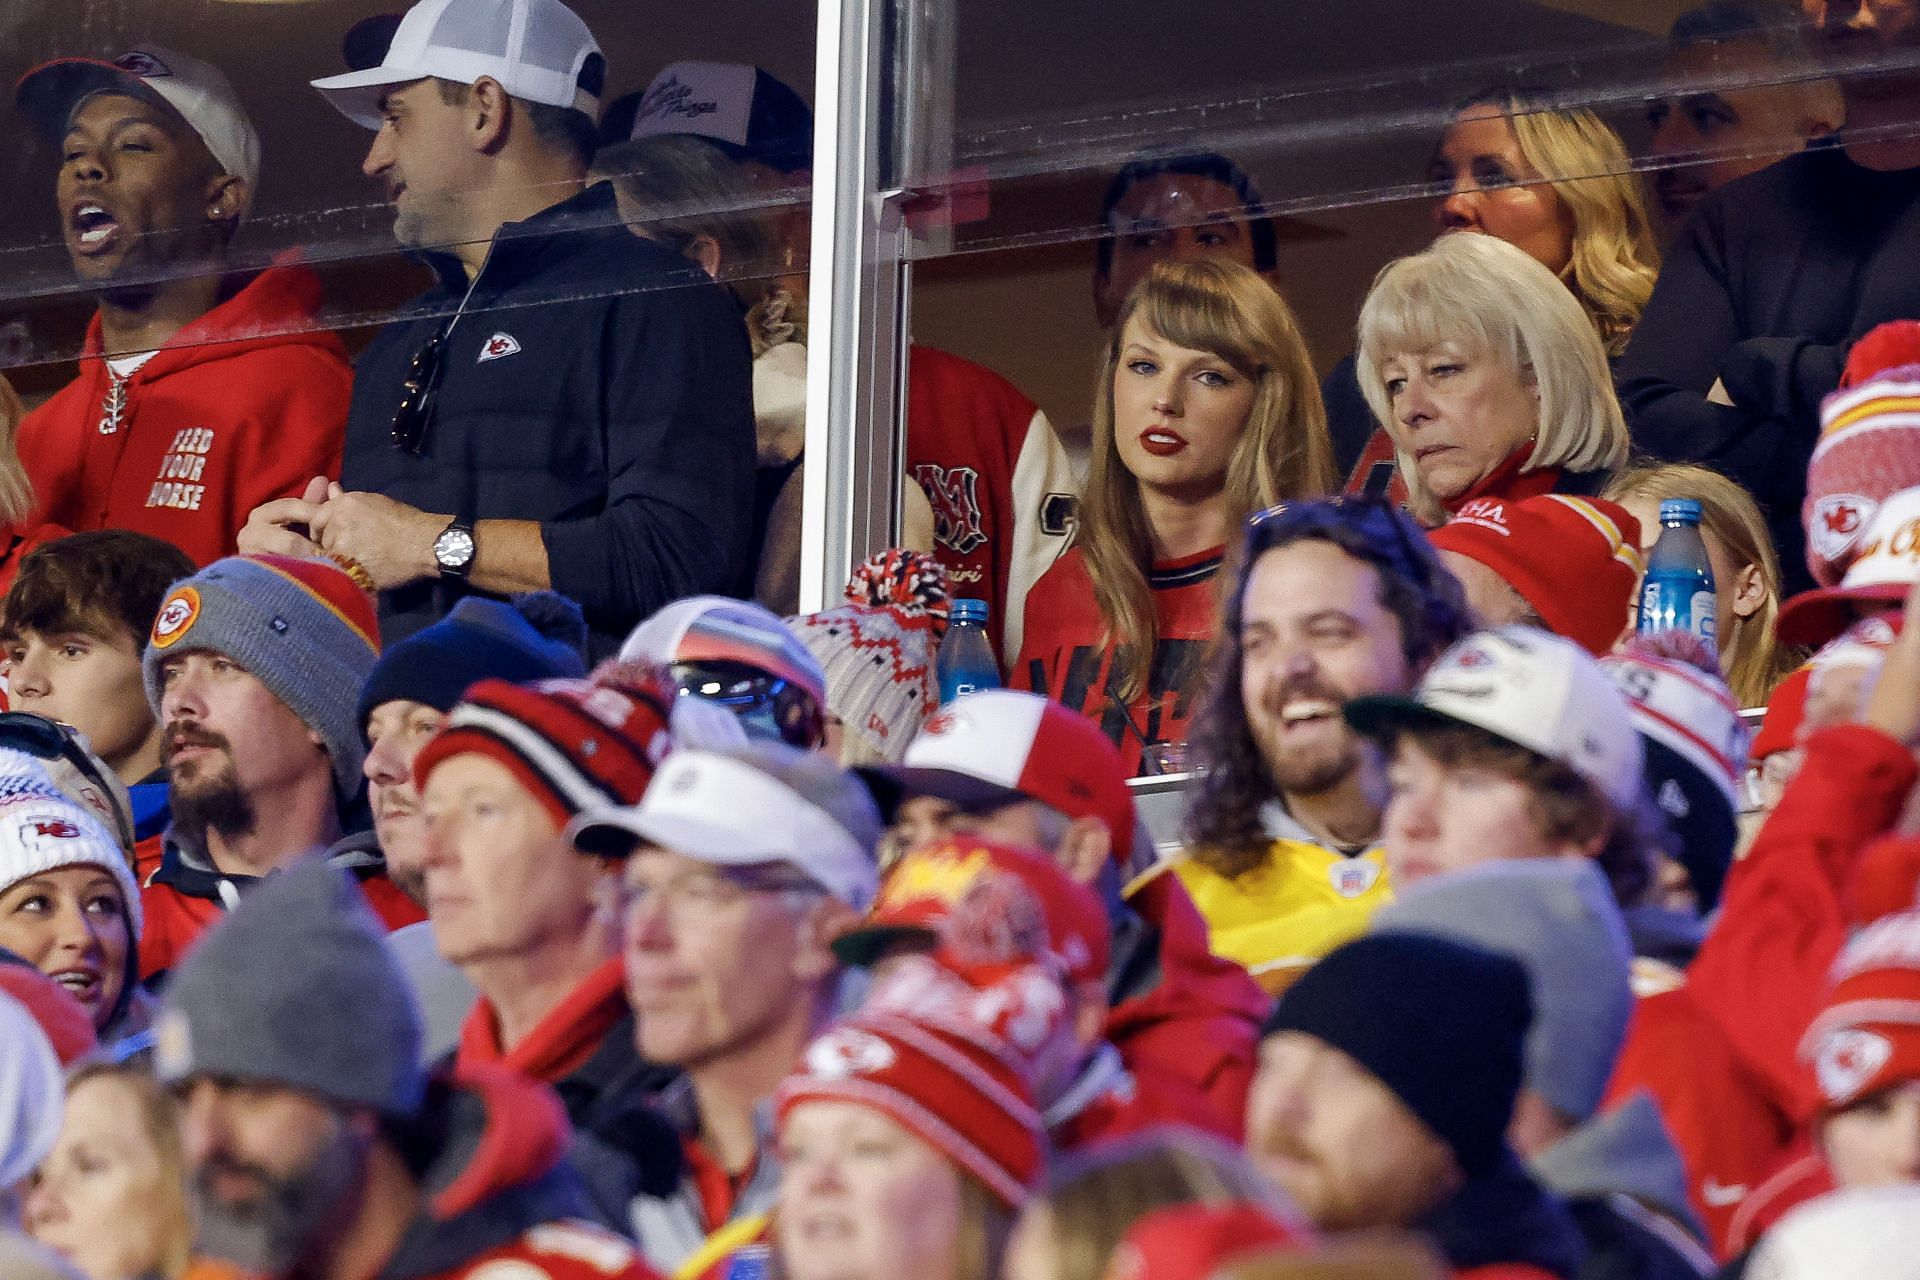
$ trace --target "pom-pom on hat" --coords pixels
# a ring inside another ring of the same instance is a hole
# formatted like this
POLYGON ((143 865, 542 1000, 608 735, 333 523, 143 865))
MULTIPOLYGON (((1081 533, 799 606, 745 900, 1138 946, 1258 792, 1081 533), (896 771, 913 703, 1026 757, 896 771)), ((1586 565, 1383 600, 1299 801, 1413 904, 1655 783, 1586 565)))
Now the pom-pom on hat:
POLYGON ((871 759, 897 763, 937 707, 938 691, 934 668, 936 642, 945 629, 949 603, 945 568, 929 554, 895 549, 875 554, 857 568, 846 589, 847 604, 814 614, 792 617, 787 623, 824 669, 828 711, 843 723, 845 733, 862 743, 871 759))

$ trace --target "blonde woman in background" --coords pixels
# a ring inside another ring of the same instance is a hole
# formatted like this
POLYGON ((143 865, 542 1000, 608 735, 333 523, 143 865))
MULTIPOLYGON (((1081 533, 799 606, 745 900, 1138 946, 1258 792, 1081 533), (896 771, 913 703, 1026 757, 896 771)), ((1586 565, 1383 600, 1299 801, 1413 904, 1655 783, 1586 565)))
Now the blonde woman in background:
POLYGON ((178 1280, 186 1271, 192 1233, 186 1199, 184 1163, 174 1098, 147 1073, 129 1066, 97 1065, 81 1068, 69 1082, 63 1122, 56 1144, 33 1178, 22 1219, 28 1233, 73 1263, 90 1280, 178 1280))
POLYGON ((17 433, 26 413, 23 404, 9 381, 0 375, 0 595, 11 586, 21 558, 35 546, 66 534, 67 530, 48 526, 33 528, 28 523, 37 501, 29 478, 18 454, 17 433))
POLYGON ((1522 92, 1483 95, 1459 110, 1436 146, 1430 176, 1442 194, 1434 215, 1441 230, 1485 233, 1513 244, 1560 277, 1585 311, 1611 360, 1621 353, 1652 292, 1661 262, 1644 191, 1620 135, 1590 110, 1555 108, 1522 92))
MULTIPOLYGON (((1437 142, 1428 170, 1437 198, 1432 214, 1439 231, 1477 233, 1510 243, 1551 272, 1571 294, 1595 332, 1608 364, 1621 354, 1648 300, 1661 263, 1644 189, 1619 134, 1589 110, 1553 108, 1523 93, 1491 93, 1475 97, 1457 111, 1437 142)), ((1344 362, 1329 375, 1325 387, 1330 429, 1349 463, 1353 488, 1388 492, 1398 501, 1405 496, 1390 465, 1393 453, 1384 425, 1370 410, 1353 364, 1344 362)))
POLYGON ((1628 431, 1609 376, 1603 345, 1578 304, 1548 269, 1513 245, 1488 235, 1450 235, 1383 268, 1362 306, 1357 333, 1356 373, 1371 411, 1386 427, 1409 508, 1425 524, 1438 525, 1475 498, 1518 499, 1552 493, 1586 496, 1599 494, 1628 457, 1628 431))
POLYGON ((1116 1247, 1138 1220, 1158 1210, 1181 1205, 1249 1204, 1265 1208, 1285 1219, 1298 1219, 1299 1211, 1234 1148, 1189 1130, 1167 1127, 1091 1148, 1086 1154, 1067 1159, 1051 1171, 1046 1191, 1029 1203, 1016 1226, 1007 1254, 1005 1280, 1103 1280, 1116 1247))
POLYGON ((1642 550, 1650 550, 1660 534, 1659 505, 1665 499, 1690 498, 1701 503, 1703 535, 1716 586, 1716 634, 1719 638, 1721 669, 1740 707, 1764 707, 1779 682, 1805 659, 1801 650, 1776 643, 1775 628, 1781 601, 1781 578, 1778 560, 1762 516, 1752 497, 1737 483, 1715 471, 1697 465, 1637 462, 1618 475, 1604 495, 1626 507, 1640 523, 1642 550))
POLYGON ((1183 749, 1194 681, 1215 624, 1214 576, 1247 515, 1280 502, 1327 493, 1334 483, 1331 449, 1310 357, 1296 317, 1272 285, 1246 266, 1216 259, 1158 264, 1130 293, 1105 353, 1093 408, 1091 465, 1073 546, 1036 584, 1027 599, 1024 641, 1008 684, 1045 694, 1098 720, 1137 773, 1160 751, 1183 749))

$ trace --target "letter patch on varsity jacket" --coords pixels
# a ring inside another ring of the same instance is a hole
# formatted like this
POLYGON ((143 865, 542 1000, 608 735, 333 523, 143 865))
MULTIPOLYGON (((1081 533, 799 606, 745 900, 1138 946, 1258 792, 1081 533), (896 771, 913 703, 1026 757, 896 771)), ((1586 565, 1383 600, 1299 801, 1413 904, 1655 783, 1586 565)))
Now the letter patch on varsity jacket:
POLYGON ((987 542, 978 495, 979 473, 972 467, 947 468, 933 463, 919 463, 914 468, 915 478, 927 495, 935 520, 935 534, 937 542, 960 555, 969 554, 987 542))

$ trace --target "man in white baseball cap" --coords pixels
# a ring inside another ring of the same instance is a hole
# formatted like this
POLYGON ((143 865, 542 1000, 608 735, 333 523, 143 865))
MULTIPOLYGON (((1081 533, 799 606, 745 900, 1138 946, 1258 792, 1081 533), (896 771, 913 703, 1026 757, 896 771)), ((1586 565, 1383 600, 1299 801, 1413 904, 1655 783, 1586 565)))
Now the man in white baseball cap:
POLYGON ((317 470, 337 466, 351 378, 342 342, 320 322, 321 285, 311 270, 286 259, 244 278, 230 267, 230 243, 253 201, 262 170, 259 139, 231 83, 216 67, 186 55, 148 44, 112 59, 66 58, 40 65, 18 81, 15 104, 60 164, 52 186, 64 243, 75 277, 99 302, 75 379, 21 424, 17 444, 35 492, 38 530, 16 529, 34 541, 106 527, 141 533, 175 544, 202 566, 235 550, 238 531, 256 505, 298 491, 317 470))
POLYGON ((1564 856, 1593 857, 1624 907, 1638 902, 1648 887, 1659 819, 1645 793, 1642 746, 1625 696, 1596 661, 1574 642, 1537 629, 1511 626, 1470 635, 1441 656, 1410 696, 1365 696, 1347 703, 1344 716, 1359 731, 1381 740, 1389 750, 1389 800, 1382 824, 1388 872, 1397 891, 1427 878, 1498 860, 1564 856))
POLYGON ((377 337, 358 362, 338 485, 319 479, 301 496, 255 510, 242 543, 250 552, 345 555, 361 563, 378 591, 382 632, 390 643, 436 622, 461 596, 552 589, 582 605, 593 660, 609 657, 635 623, 674 598, 731 588, 742 577, 750 534, 754 453, 748 340, 731 297, 675 251, 626 232, 610 184, 587 181, 608 65, 586 23, 560 0, 420 0, 399 20, 370 18, 347 36, 348 72, 312 82, 349 120, 374 131, 362 171, 386 189, 398 243, 426 260, 437 282, 377 337))
POLYGON ((626 859, 618 886, 627 989, 641 1057, 686 1073, 657 1098, 661 1112, 681 1131, 687 1166, 675 1191, 663 1196, 641 1194, 633 1203, 633 1225, 649 1261, 664 1275, 674 1275, 721 1227, 768 1212, 778 1181, 766 1100, 837 1009, 842 968, 829 943, 858 920, 875 899, 880 818, 863 784, 824 756, 769 742, 754 742, 727 753, 684 748, 666 757, 638 805, 582 814, 568 829, 581 852, 626 859))

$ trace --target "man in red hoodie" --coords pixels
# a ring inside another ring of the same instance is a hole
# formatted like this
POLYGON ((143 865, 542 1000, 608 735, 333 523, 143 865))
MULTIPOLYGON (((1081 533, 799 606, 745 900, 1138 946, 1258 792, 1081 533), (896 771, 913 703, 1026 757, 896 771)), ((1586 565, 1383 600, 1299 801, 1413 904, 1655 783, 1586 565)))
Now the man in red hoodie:
POLYGON ((378 1280, 459 1280, 538 1276, 548 1280, 650 1280, 629 1242, 584 1222, 585 1201, 566 1156, 569 1137, 563 1109, 548 1087, 498 1067, 431 1079, 420 1064, 420 1023, 403 977, 348 876, 310 862, 274 879, 210 934, 169 987, 157 1034, 155 1069, 182 1097, 181 1132, 200 1261, 189 1275, 281 1280, 285 1277, 350 1276, 378 1280))
POLYGON ((310 269, 284 260, 251 277, 227 274, 228 247, 252 200, 260 165, 258 138, 230 83, 216 67, 158 48, 137 48, 110 62, 67 58, 37 68, 18 83, 15 104, 61 159, 55 203, 75 275, 99 299, 76 379, 21 423, 17 444, 39 500, 31 540, 110 526, 149 534, 179 545, 199 566, 230 553, 250 510, 267 500, 298 494, 311 477, 338 472, 351 379, 343 344, 320 323, 321 283, 310 269))
POLYGON ((937 714, 908 749, 902 766, 869 770, 868 777, 893 807, 893 844, 907 850, 959 833, 1046 852, 1073 878, 1102 898, 1111 928, 1113 962, 1108 966, 1106 1035, 1134 1071, 1178 1078, 1207 1095, 1229 1130, 1237 1134, 1256 1061, 1257 1030, 1270 1002, 1244 970, 1210 953, 1204 923, 1177 877, 1152 868, 1126 886, 1129 870, 1152 867, 1153 851, 1136 817, 1121 755, 1093 721, 1035 694, 1009 690, 978 693, 937 714))

